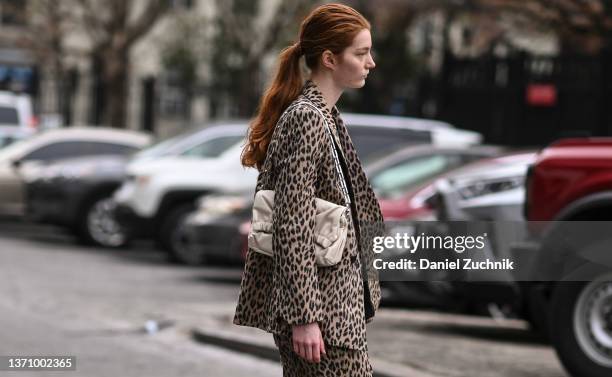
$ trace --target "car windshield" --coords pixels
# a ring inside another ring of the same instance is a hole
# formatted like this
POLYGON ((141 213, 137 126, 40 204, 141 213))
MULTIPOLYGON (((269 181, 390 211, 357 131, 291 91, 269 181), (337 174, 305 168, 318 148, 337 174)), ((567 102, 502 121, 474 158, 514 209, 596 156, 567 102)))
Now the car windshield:
POLYGON ((197 129, 189 132, 184 133, 162 140, 155 144, 143 150, 136 153, 131 157, 135 158, 145 158, 162 156, 167 154, 171 150, 173 146, 182 142, 190 138, 201 130, 197 129))
POLYGON ((244 135, 230 135, 226 136, 223 136, 212 138, 187 149, 180 153, 181 156, 199 158, 215 158, 220 156, 231 147, 235 145, 240 141, 243 140, 244 135))
POLYGON ((431 136, 429 132, 399 129, 386 129, 379 127, 372 127, 361 126, 357 127, 348 127, 348 131, 355 146, 355 148, 362 163, 366 165, 375 160, 388 155, 395 151, 410 145, 421 144, 427 144, 431 142, 431 136))
POLYGON ((372 177, 371 182, 374 189, 382 196, 388 197, 400 195, 413 188, 419 185, 450 168, 449 156, 439 155, 429 155, 403 161, 380 172, 372 177))
POLYGON ((0 124, 11 125, 17 125, 19 124, 19 120, 18 116, 17 109, 13 107, 4 106, 0 106, 0 124))

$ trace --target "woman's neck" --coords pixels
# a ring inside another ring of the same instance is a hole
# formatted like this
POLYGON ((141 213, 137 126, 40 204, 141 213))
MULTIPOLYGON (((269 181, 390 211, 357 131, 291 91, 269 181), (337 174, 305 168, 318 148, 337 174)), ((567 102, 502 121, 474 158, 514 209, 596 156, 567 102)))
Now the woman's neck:
POLYGON ((331 111, 335 105, 342 94, 343 93, 343 89, 336 86, 332 78, 328 76, 320 75, 312 75, 311 79, 317 87, 322 94, 324 98, 327 108, 331 111))

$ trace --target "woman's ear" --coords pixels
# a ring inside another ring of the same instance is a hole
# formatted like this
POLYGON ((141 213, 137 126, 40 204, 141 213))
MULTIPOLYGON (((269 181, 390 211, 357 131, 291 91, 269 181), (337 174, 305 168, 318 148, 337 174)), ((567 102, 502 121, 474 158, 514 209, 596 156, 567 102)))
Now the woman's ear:
POLYGON ((321 59, 323 66, 332 70, 332 71, 336 69, 337 59, 335 55, 329 50, 325 50, 322 54, 321 59))

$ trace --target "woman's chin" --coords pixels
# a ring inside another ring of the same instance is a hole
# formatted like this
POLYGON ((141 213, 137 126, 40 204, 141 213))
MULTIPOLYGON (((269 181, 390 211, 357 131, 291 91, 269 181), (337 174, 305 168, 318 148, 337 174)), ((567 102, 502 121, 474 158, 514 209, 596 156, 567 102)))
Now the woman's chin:
POLYGON ((365 84, 367 79, 363 78, 358 81, 355 82, 355 86, 353 87, 356 89, 362 88, 365 84))

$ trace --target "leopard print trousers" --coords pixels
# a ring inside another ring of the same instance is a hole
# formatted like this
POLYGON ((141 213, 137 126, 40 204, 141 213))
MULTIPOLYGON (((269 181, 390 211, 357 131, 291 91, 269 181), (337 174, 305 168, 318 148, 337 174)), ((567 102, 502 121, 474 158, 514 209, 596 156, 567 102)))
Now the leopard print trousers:
POLYGON ((283 377, 372 377, 372 368, 369 362, 367 350, 355 350, 325 345, 326 354, 321 359, 320 363, 312 363, 305 360, 296 354, 293 350, 291 336, 282 334, 273 334, 274 340, 279 350, 281 362, 283 369, 283 377))

